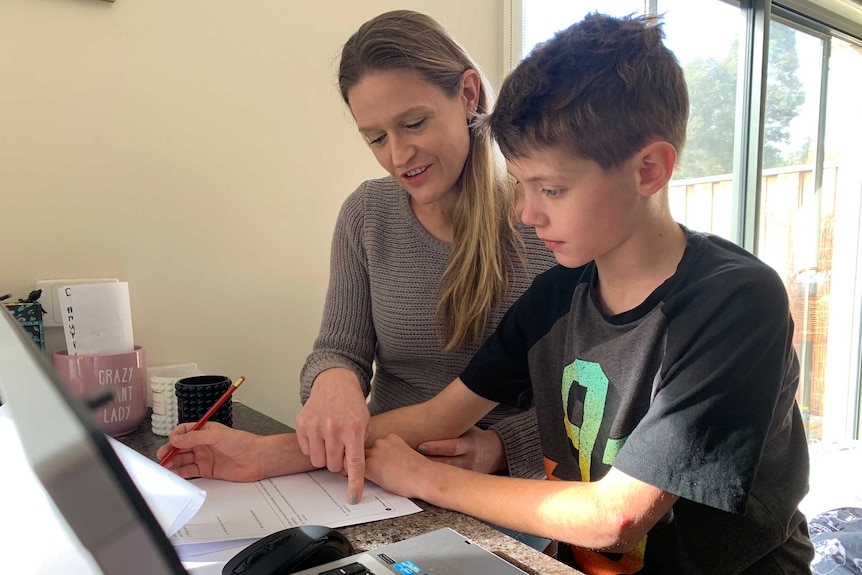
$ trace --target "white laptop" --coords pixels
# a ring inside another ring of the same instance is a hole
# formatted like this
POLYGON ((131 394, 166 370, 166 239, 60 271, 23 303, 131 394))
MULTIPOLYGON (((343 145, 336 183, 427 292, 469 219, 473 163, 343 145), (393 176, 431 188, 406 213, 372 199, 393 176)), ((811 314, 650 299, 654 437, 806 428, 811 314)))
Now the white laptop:
MULTIPOLYGON (((94 421, 85 402, 71 393, 50 364, 10 314, 3 311, 0 316, 0 400, 11 410, 20 441, 32 469, 68 525, 105 575, 189 575, 173 547, 114 451, 103 431, 94 421)), ((429 575, 463 574, 478 575, 526 575, 523 571, 450 529, 442 529, 300 572, 306 574, 345 575, 355 573, 429 575)))

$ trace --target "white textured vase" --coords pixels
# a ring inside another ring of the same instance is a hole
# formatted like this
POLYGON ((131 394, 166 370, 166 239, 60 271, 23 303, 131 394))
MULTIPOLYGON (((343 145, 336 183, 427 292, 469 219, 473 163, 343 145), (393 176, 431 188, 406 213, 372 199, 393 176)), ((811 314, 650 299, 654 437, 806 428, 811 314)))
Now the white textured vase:
POLYGON ((160 371, 150 377, 150 385, 152 393, 152 412, 151 421, 152 431, 155 435, 166 436, 176 427, 178 420, 178 409, 175 391, 175 384, 179 379, 202 374, 199 370, 191 369, 170 369, 168 370, 160 371))

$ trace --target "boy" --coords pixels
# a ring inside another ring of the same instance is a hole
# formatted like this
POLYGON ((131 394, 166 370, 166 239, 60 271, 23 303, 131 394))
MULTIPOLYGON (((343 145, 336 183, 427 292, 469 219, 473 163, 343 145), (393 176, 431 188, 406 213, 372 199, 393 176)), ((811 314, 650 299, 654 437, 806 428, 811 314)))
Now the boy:
MULTIPOLYGON (((672 220, 666 189, 685 136, 688 102, 682 71, 672 53, 663 46, 661 29, 652 21, 591 15, 534 50, 506 80, 488 123, 524 193, 523 222, 534 227, 562 265, 537 278, 461 376, 462 395, 474 394, 496 402, 536 406, 548 478, 562 480, 544 489, 510 479, 464 476, 451 470, 443 477, 418 469, 401 486, 391 471, 396 439, 375 447, 368 459, 369 477, 413 495, 499 523, 576 544, 559 552, 588 573, 806 573, 812 554, 805 518, 796 507, 807 490, 808 460, 802 421, 794 399, 798 377, 787 298, 782 282, 770 268, 728 241, 686 230, 672 220), (605 549, 607 553, 586 551, 583 547, 605 549)), ((477 403, 456 397, 450 406, 477 403)))
MULTIPOLYGON (((588 573, 804 573, 813 555, 805 519, 796 507, 807 490, 808 462, 806 441, 795 397, 799 367, 791 342, 793 328, 783 283, 769 267, 728 241, 687 230, 672 220, 666 192, 685 133, 688 99, 682 72, 653 19, 619 19, 593 14, 532 51, 505 82, 488 124, 524 192, 523 221, 533 227, 562 264, 539 276, 508 313, 462 375, 431 401, 373 417, 365 466, 368 478, 394 492, 466 513, 496 524, 560 540, 559 558, 588 573), (413 451, 425 441, 458 436, 498 403, 536 407, 548 479, 543 481, 480 474, 436 462, 413 451)), ((295 437, 270 450, 281 458, 277 467, 261 466, 270 474, 298 471, 309 462, 299 456, 295 437)), ((264 449, 233 446, 231 456, 258 455, 264 449)), ((352 481, 361 471, 361 462, 344 462, 352 481)), ((214 430, 204 443, 225 442, 226 431, 214 430)), ((194 444, 180 433, 170 441, 185 449, 194 444)), ((325 446, 304 447, 319 462, 325 446)), ((196 452, 196 474, 205 464, 196 452)), ((229 441, 213 447, 227 452, 229 441)))

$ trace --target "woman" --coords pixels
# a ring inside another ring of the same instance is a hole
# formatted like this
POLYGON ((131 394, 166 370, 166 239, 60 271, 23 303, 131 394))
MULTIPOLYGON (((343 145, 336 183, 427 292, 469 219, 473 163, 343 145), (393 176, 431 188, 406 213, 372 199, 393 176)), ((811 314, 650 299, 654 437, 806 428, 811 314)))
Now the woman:
MULTIPOLYGON (((370 416, 434 397, 458 375, 507 310, 537 274, 556 264, 552 253, 536 237, 532 230, 515 223, 515 189, 488 134, 473 130, 471 119, 490 110, 490 93, 478 67, 440 24, 424 14, 401 10, 380 15, 362 25, 343 47, 339 72, 340 91, 370 149, 391 176, 365 182, 347 198, 339 215, 333 238, 330 280, 320 333, 301 373, 301 397, 305 404, 297 417, 295 441, 314 466, 348 474, 348 498, 353 504, 360 499, 364 480, 364 441, 370 416)), ((535 413, 499 406, 461 437, 426 443, 418 448, 429 457, 485 473, 505 472, 518 477, 541 478, 545 476, 535 413)), ((181 475, 252 481, 294 468, 277 466, 285 458, 281 438, 260 438, 208 424, 203 432, 190 432, 181 426, 171 434, 171 442, 182 442, 183 452, 170 467, 181 475)), ((549 540, 507 532, 540 550, 549 540)))
MULTIPOLYGON (((488 135, 471 130, 472 118, 489 110, 489 91, 477 65, 443 27, 427 15, 401 10, 383 14, 363 24, 343 47, 339 72, 339 87, 363 137, 390 177, 364 182, 343 204, 333 239, 330 281, 320 333, 301 374, 301 396, 305 405, 295 421, 300 445, 314 465, 348 473, 351 497, 359 498, 364 471, 364 440, 370 415, 421 402, 437 394, 458 375, 473 353, 536 274, 556 263, 551 254, 529 229, 514 224, 514 188, 488 135)), ((534 412, 498 407, 465 436, 420 446, 424 453, 473 470, 542 478, 544 474, 534 412)))

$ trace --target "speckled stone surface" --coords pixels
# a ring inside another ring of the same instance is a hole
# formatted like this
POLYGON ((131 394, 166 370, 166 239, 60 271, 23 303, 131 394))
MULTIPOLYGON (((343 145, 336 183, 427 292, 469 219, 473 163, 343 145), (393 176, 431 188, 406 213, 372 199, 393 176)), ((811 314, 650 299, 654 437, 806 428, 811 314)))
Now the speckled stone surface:
MULTIPOLYGON (((437 507, 417 499, 415 503, 424 510, 418 513, 386 520, 338 528, 353 544, 357 551, 363 551, 445 527, 452 528, 474 542, 502 557, 531 575, 577 575, 582 573, 559 562, 551 557, 531 548, 469 516, 437 507)), ((233 405, 233 427, 260 434, 268 435, 293 431, 289 427, 234 400, 233 405)), ((156 461, 155 451, 167 441, 165 437, 156 435, 151 432, 149 416, 135 432, 115 439, 156 461)))

